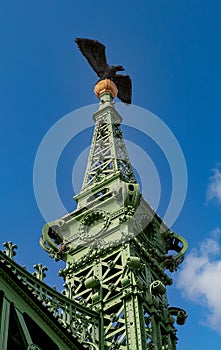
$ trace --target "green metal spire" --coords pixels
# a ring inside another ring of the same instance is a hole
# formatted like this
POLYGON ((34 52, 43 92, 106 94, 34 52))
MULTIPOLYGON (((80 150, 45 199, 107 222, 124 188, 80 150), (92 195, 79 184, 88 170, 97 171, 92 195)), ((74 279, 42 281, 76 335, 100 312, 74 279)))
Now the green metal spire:
POLYGON ((133 172, 126 149, 122 136, 122 133, 120 129, 120 124, 122 119, 114 108, 113 104, 109 103, 105 103, 105 106, 96 113, 93 118, 95 122, 95 129, 88 163, 83 186, 83 190, 87 187, 92 185, 110 176, 119 172, 122 178, 129 182, 135 182, 135 178, 133 172))
POLYGON ((70 290, 69 297, 82 305, 96 311, 99 315, 99 329, 90 328, 91 340, 87 348, 92 349, 106 350, 110 349, 137 350, 149 349, 156 350, 175 350, 177 341, 176 330, 174 326, 175 319, 180 325, 185 323, 187 315, 184 310, 174 307, 168 307, 168 301, 165 287, 172 284, 171 278, 167 275, 166 270, 175 271, 182 261, 188 244, 183 238, 169 230, 159 217, 142 197, 139 186, 136 182, 120 129, 121 117, 115 109, 113 102, 113 90, 104 90, 98 94, 100 101, 99 109, 94 115, 95 126, 93 139, 83 185, 80 192, 75 198, 78 203, 77 209, 64 217, 45 225, 41 239, 41 245, 55 260, 62 259, 66 262, 66 268, 60 272, 70 290))
POLYGON ((121 117, 115 109, 113 99, 109 92, 104 92, 100 98, 99 110, 92 116, 95 122, 95 127, 87 166, 82 188, 79 194, 74 199, 78 201, 80 206, 86 205, 85 201, 81 202, 81 198, 84 198, 88 196, 88 191, 93 192, 95 188, 99 188, 105 184, 117 178, 130 183, 136 183, 136 181, 123 138, 120 126, 122 119, 121 117))

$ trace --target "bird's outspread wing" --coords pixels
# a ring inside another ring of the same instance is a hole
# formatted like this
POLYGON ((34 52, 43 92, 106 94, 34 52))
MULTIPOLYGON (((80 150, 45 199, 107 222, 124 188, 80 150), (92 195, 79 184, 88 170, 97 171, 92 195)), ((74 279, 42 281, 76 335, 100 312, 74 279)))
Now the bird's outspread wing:
POLYGON ((102 77, 105 71, 108 66, 106 61, 105 46, 99 42, 98 41, 84 38, 76 38, 75 41, 77 43, 78 47, 89 63, 94 70, 100 78, 102 77))
POLYGON ((113 80, 116 85, 118 89, 118 98, 123 102, 127 104, 131 104, 132 88, 132 83, 131 78, 127 75, 116 74, 113 79, 113 80))

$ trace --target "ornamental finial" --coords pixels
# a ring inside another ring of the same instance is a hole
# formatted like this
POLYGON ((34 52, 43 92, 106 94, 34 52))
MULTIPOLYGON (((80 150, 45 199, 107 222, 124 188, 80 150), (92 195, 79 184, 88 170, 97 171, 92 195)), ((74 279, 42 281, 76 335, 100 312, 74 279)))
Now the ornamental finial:
POLYGON ((111 95, 112 99, 116 97, 118 93, 118 90, 114 82, 109 79, 105 79, 101 80, 95 85, 94 90, 95 95, 101 100, 102 95, 106 94, 106 93, 111 95))
POLYGON ((14 251, 18 248, 16 244, 12 244, 12 242, 10 241, 8 242, 3 243, 3 245, 5 248, 4 252, 9 258, 14 259, 12 258, 16 255, 16 251, 14 251))

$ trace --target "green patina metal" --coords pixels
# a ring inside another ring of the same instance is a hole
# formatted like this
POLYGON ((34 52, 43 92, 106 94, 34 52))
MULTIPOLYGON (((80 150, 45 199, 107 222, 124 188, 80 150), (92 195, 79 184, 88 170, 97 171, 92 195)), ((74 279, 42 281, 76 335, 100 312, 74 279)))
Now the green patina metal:
MULTIPOLYGON (((66 263, 66 267, 59 272, 65 281, 65 303, 69 300, 74 303, 76 312, 69 315, 69 306, 64 308, 61 316, 65 325, 71 327, 70 317, 73 317, 72 322, 76 322, 75 317, 79 314, 84 317, 87 330, 83 343, 86 348, 105 350, 109 349, 136 350, 146 349, 163 350, 175 350, 177 341, 176 330, 174 326, 175 318, 178 325, 184 324, 187 316, 184 310, 173 307, 168 307, 168 301, 166 293, 166 286, 173 284, 171 279, 165 271, 175 272, 183 259, 188 243, 184 239, 170 230, 142 197, 139 186, 136 181, 123 139, 120 124, 122 119, 114 107, 113 100, 110 93, 106 92, 101 95, 99 109, 94 115, 95 127, 89 158, 82 188, 79 194, 74 197, 78 204, 76 210, 65 216, 44 226, 41 239, 41 246, 56 260, 63 259, 66 263), (98 323, 94 322, 94 316, 98 323), (88 313, 90 309, 92 314, 88 313)), ((44 273, 41 265, 37 272, 43 280, 44 273)), ((41 291, 43 282, 39 281, 41 291)), ((77 338, 83 336, 76 333, 77 338)), ((60 300, 58 294, 55 300, 60 300)), ((50 290, 52 294, 57 292, 50 290)), ((53 297, 51 301, 53 307, 53 297)))
POLYGON ((175 272, 183 260, 187 247, 186 240, 170 230, 142 197, 139 185, 136 181, 123 139, 120 124, 122 119, 114 107, 113 99, 108 91, 100 95, 99 110, 94 114, 95 128, 89 158, 82 188, 79 194, 74 197, 77 202, 77 209, 69 214, 44 226, 40 242, 42 246, 56 261, 61 259, 66 262, 66 267, 58 272, 65 280, 63 293, 44 284, 47 268, 40 263, 33 266, 36 271, 31 274, 13 260, 16 253, 17 246, 11 242, 4 243, 5 250, 0 253, 0 349, 5 350, 17 349, 42 350, 48 348, 56 350, 83 349, 107 350, 111 349, 134 350, 148 349, 161 350, 175 350, 177 341, 176 330, 173 324, 184 325, 188 314, 182 309, 175 307, 169 307, 165 287, 172 284, 172 280, 166 271, 175 272))
POLYGON ((38 345, 33 343, 38 337, 42 336, 40 349, 45 349, 46 344, 51 349, 57 349, 61 350, 90 348, 90 344, 96 343, 96 332, 99 328, 99 314, 73 300, 70 290, 71 286, 65 283, 63 293, 60 293, 43 282, 44 277, 44 272, 47 268, 39 264, 34 266, 36 272, 31 274, 15 262, 4 252, 0 252, 0 326, 1 330, 0 335, 0 350, 11 350, 12 346, 18 350, 22 349, 38 349, 38 345))
POLYGON ((59 350, 80 349, 89 349, 97 340, 95 334, 99 328, 99 313, 84 306, 73 300, 70 290, 71 286, 65 283, 63 293, 61 293, 43 283, 44 272, 47 268, 39 264, 35 265, 36 272, 31 274, 15 262, 4 252, 0 252, 0 350, 47 349, 59 350))

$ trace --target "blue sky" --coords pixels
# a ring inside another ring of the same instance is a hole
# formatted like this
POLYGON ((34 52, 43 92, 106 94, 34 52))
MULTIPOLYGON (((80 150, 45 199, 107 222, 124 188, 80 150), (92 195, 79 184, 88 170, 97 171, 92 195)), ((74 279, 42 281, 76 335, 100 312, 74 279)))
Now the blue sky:
MULTIPOLYGON (((221 106, 220 84, 221 78, 221 24, 220 17, 221 5, 219 1, 190 0, 180 1, 163 0, 130 2, 124 1, 101 2, 97 1, 22 1, 8 0, 0 3, 0 40, 1 44, 0 67, 1 126, 1 160, 2 170, 0 174, 1 194, 1 242, 11 240, 19 246, 17 261, 32 271, 32 266, 39 261, 49 266, 47 283, 54 284, 57 267, 39 247, 39 239, 44 221, 36 203, 33 188, 33 166, 36 153, 42 138, 50 127, 63 116, 74 110, 98 102, 93 92, 93 86, 97 79, 94 73, 79 53, 73 41, 75 37, 95 38, 106 44, 109 63, 123 64, 133 80, 133 103, 154 113, 166 123, 178 140, 186 159, 188 174, 188 191, 184 207, 172 229, 186 238, 189 243, 189 250, 183 268, 174 275, 174 285, 169 290, 170 304, 184 307, 190 315, 185 327, 178 327, 178 350, 217 349, 221 348, 221 299, 220 295, 221 283, 220 223, 221 203, 221 154, 220 150, 221 106)), ((70 211, 72 195, 70 166, 66 160, 58 168, 59 188, 70 211)), ((81 150, 79 141, 74 148, 73 160, 69 149, 70 165, 81 150)), ((86 147, 89 142, 86 133, 81 138, 86 147)), ((159 176, 164 178, 159 166, 159 176)))

